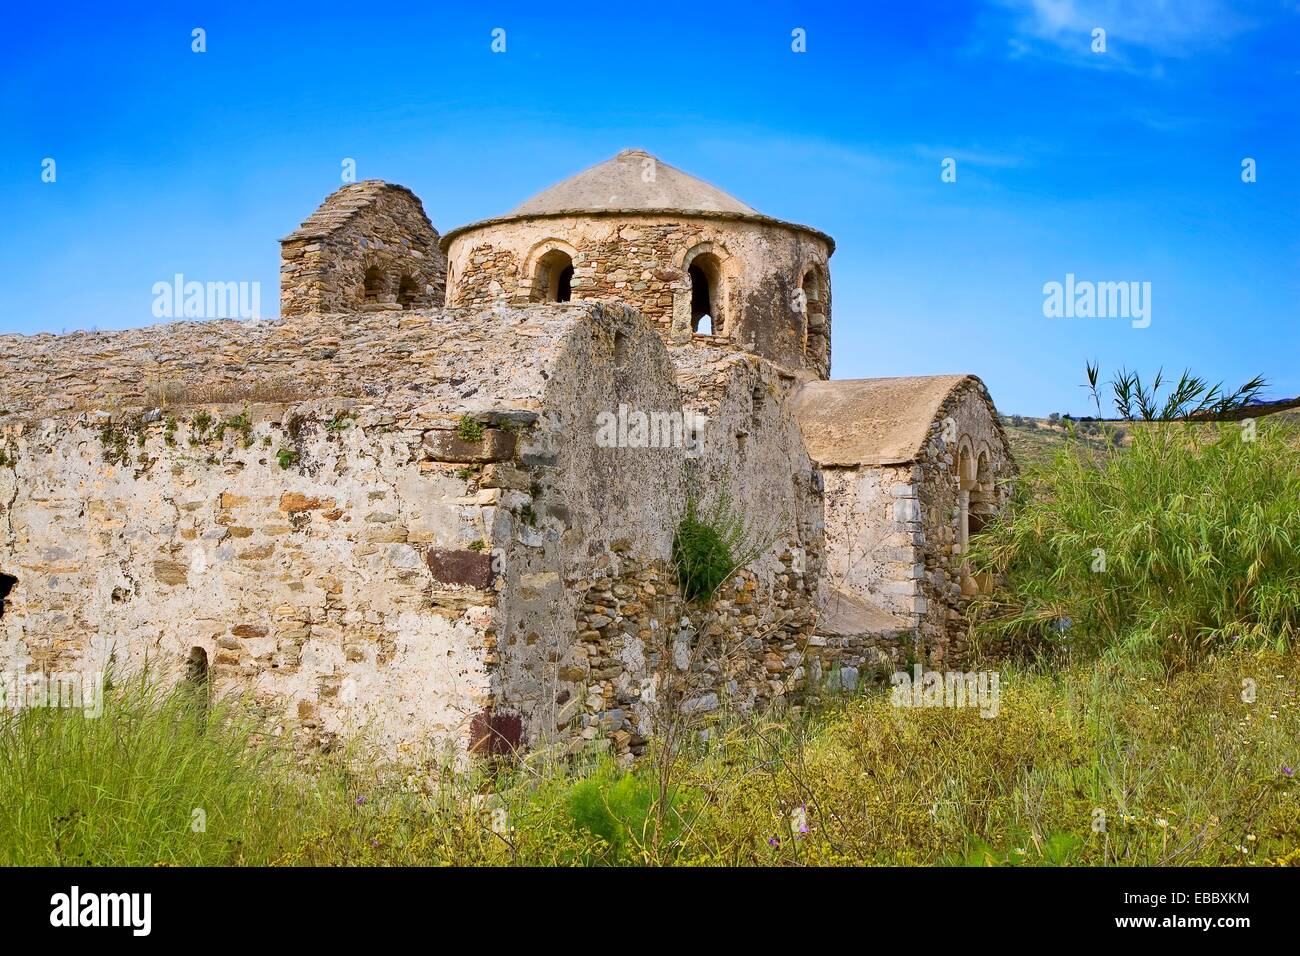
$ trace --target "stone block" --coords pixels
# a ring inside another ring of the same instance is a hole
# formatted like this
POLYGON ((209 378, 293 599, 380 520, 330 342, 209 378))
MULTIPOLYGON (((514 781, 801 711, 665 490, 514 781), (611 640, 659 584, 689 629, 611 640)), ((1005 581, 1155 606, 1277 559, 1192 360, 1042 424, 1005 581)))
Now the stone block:
POLYGON ((423 444, 426 454, 435 461, 457 463, 483 464, 504 461, 514 457, 517 439, 514 433, 503 429, 486 428, 480 440, 472 442, 463 440, 455 429, 433 429, 424 433, 423 444))
POLYGON ((480 489, 506 489, 520 491, 528 491, 531 483, 530 477, 526 472, 507 463, 499 462, 489 464, 485 467, 479 482, 480 489))
POLYGON ((333 509, 335 502, 331 499, 311 497, 295 492, 286 492, 280 497, 279 510, 289 513, 298 513, 319 510, 333 509))
POLYGON ((169 585, 182 585, 187 583, 188 565, 181 562, 162 560, 154 562, 154 574, 161 583, 169 585))
POLYGON ((431 549, 426 556, 426 561, 435 579, 441 583, 487 590, 491 587, 494 577, 492 557, 489 553, 463 549, 431 549))

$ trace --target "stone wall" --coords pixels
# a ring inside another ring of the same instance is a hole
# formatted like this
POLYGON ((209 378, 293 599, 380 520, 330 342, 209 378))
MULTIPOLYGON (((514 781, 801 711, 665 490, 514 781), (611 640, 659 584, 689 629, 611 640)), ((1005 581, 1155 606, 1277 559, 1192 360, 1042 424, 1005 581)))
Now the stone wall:
POLYGON ((312 317, 301 321, 184 323, 118 333, 0 338, 0 448, 0 570, 17 578, 0 621, 0 669, 97 670, 110 660, 131 673, 147 666, 163 681, 176 680, 202 660, 218 693, 249 691, 285 730, 314 745, 363 729, 389 753, 467 749, 477 718, 500 698, 493 660, 501 569, 491 559, 502 501, 520 483, 508 461, 527 453, 523 432, 536 419, 548 375, 563 363, 584 311, 538 307, 525 314, 399 313, 312 317), (295 368, 304 388, 280 403, 258 401, 259 394, 286 392, 280 373, 295 368), (483 424, 482 437, 466 442, 457 432, 463 415, 483 424), (242 392, 249 400, 231 405, 209 398, 242 392), (170 404, 150 408, 160 393, 170 404))
POLYGON ((558 248, 570 257, 573 265, 572 296, 574 301, 623 301, 638 309, 672 341, 688 340, 691 329, 689 266, 701 256, 717 258, 721 288, 713 331, 791 370, 806 370, 816 377, 830 376, 830 296, 827 242, 815 234, 781 224, 689 216, 628 216, 561 216, 488 223, 453 236, 447 245, 449 306, 538 301, 537 269, 543 255, 558 248), (817 275, 817 290, 800 299, 798 293, 810 268, 817 275))
POLYGON ((963 572, 960 501, 963 485, 970 496, 973 533, 977 533, 980 516, 987 519, 1000 510, 1009 494, 1015 467, 995 410, 981 382, 969 377, 946 397, 938 409, 916 461, 898 464, 824 467, 826 530, 828 545, 828 584, 864 597, 882 609, 907 618, 916 630, 919 652, 935 663, 961 662, 969 653, 965 611, 979 583, 963 572), (958 480, 963 461, 969 464, 967 481, 958 480))
POLYGON ((538 408, 548 367, 562 352, 570 326, 587 313, 579 307, 540 307, 491 313, 479 309, 375 312, 302 316, 281 320, 177 322, 118 332, 79 332, 66 335, 0 335, 0 423, 93 410, 139 412, 166 404, 185 405, 236 401, 297 400, 328 396, 353 397, 375 406, 385 406, 431 422, 463 409, 477 411, 515 402, 538 408))
MULTIPOLYGON (((922 641, 936 651, 935 661, 964 659, 969 651, 965 610, 979 583, 963 571, 964 558, 959 547, 961 515, 960 499, 963 486, 970 497, 972 512, 990 516, 1002 508, 1010 494, 1016 467, 992 401, 982 383, 972 377, 949 396, 939 411, 918 465, 916 488, 925 545, 923 553, 925 572, 919 579, 919 593, 926 603, 920 620, 922 641), (974 465, 982 460, 981 468, 970 467, 966 481, 959 480, 964 462, 974 465)), ((971 533, 977 533, 978 522, 971 522, 971 533)))
POLYGON ((56 418, 6 431, 14 466, 0 470, 0 566, 18 578, 0 627, 0 668, 100 671, 110 659, 125 674, 149 668, 163 681, 177 680, 193 659, 203 660, 219 692, 249 690, 282 727, 317 745, 363 728, 386 750, 411 749, 423 740, 459 741, 473 715, 488 704, 492 687, 484 650, 490 640, 496 598, 485 582, 439 581, 437 558, 485 541, 490 496, 471 492, 452 466, 431 462, 422 450, 423 430, 399 427, 393 415, 344 400, 323 400, 289 405, 218 406, 157 419, 56 418))
POLYGON ((626 756, 640 752, 658 722, 675 713, 704 714, 723 705, 751 708, 799 699, 805 689, 822 555, 821 502, 813 469, 786 404, 795 379, 760 359, 719 349, 680 347, 667 352, 647 326, 639 327, 655 344, 594 339, 581 351, 581 377, 552 379, 534 442, 548 453, 533 460, 530 513, 520 536, 507 546, 500 641, 502 712, 489 718, 506 742, 513 733, 535 742, 553 734, 568 738, 573 749, 592 741, 626 756), (691 497, 705 516, 723 509, 746 525, 747 566, 712 602, 688 606, 678 593, 671 561, 673 537, 691 497), (596 416, 623 405, 632 413, 690 413, 698 423, 690 447, 603 447, 597 438, 596 416))
POLYGON ((913 465, 844 468, 824 467, 826 536, 836 545, 828 554, 828 578, 835 586, 862 596, 889 613, 915 617, 923 608, 923 599, 916 588, 920 552, 919 531, 911 526, 921 518, 914 499, 919 470, 913 465))
POLYGON ((363 730, 389 754, 493 752, 560 739, 638 752, 663 700, 699 713, 729 695, 748 707, 797 698, 804 688, 822 555, 819 486, 786 404, 795 378, 766 362, 723 349, 667 348, 654 328, 629 309, 577 304, 509 309, 315 315, 277 322, 186 323, 115 333, 0 338, 0 572, 17 578, 0 619, 0 670, 149 669, 165 681, 181 680, 202 663, 216 693, 248 691, 283 731, 312 746, 363 730), (713 602, 687 609, 676 596, 670 566, 673 535, 692 495, 707 509, 732 501, 753 530, 754 552, 740 576, 713 602), (681 415, 684 402, 702 416, 692 442, 669 447, 610 447, 597 439, 599 416, 620 408, 681 415))
POLYGON ((407 188, 372 179, 337 189, 297 230, 281 241, 281 315, 288 316, 314 312, 329 313, 398 307, 412 309, 442 306, 445 296, 446 260, 439 246, 440 237, 427 217, 418 198, 407 188))

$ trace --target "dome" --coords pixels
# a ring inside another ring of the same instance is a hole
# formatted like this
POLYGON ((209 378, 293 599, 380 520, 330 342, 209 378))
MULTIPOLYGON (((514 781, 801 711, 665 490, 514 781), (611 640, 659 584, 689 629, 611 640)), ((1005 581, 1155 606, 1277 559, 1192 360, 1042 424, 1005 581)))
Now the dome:
POLYGON ((767 216, 718 188, 663 162, 645 150, 625 149, 613 157, 548 188, 503 215, 460 226, 443 234, 442 249, 448 249, 453 238, 485 227, 526 220, 564 217, 661 216, 715 217, 723 219, 784 227, 811 234, 825 241, 830 250, 835 249, 833 240, 819 230, 767 216))
POLYGON ((508 213, 507 217, 549 216, 562 214, 621 211, 707 214, 758 215, 757 211, 721 190, 665 163, 643 150, 627 148, 608 160, 566 179, 528 200, 508 213))

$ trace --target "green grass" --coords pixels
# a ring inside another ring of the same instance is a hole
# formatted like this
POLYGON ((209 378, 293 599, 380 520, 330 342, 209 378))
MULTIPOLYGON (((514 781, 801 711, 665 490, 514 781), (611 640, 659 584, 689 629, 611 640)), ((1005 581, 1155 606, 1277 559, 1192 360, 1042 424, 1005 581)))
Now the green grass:
POLYGON ((228 705, 206 707, 190 690, 161 695, 134 681, 130 686, 107 691, 103 716, 88 719, 78 710, 34 708, 0 715, 0 864, 49 865, 249 864, 273 862, 288 831, 299 825, 304 791, 288 785, 290 760, 280 749, 255 737, 253 724, 228 705))
POLYGON ((98 721, 46 709, 7 718, 0 738, 0 862, 7 864, 617 865, 1002 864, 1006 865, 1300 864, 1300 789, 1284 769, 1300 767, 1300 664, 1295 657, 1237 649, 1165 680, 1114 664, 1074 665, 1058 670, 1002 670, 999 714, 988 720, 974 710, 893 707, 886 689, 827 701, 801 715, 729 716, 710 722, 710 734, 670 757, 655 750, 631 773, 601 758, 566 760, 542 750, 512 768, 480 767, 458 775, 435 764, 386 767, 357 758, 323 761, 308 776, 281 745, 231 708, 199 712, 187 694, 114 693, 98 721), (206 832, 192 831, 192 809, 206 808, 206 832))
POLYGON ((1068 442, 1048 461, 1026 465, 1008 511, 972 540, 971 561, 977 570, 992 572, 999 586, 981 605, 989 616, 980 631, 1025 647, 1128 655, 1174 667, 1192 666, 1214 648, 1232 642, 1285 649, 1293 645, 1300 622, 1300 472, 1297 466, 1297 431, 1287 423, 1263 420, 1249 442, 1239 424, 1144 423, 1133 429, 1128 447, 1098 453, 1090 447, 1068 442))

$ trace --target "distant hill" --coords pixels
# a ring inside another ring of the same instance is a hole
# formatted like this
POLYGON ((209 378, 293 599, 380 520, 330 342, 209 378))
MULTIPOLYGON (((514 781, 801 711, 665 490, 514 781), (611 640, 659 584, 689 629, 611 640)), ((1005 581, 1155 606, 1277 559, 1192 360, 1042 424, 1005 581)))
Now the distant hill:
POLYGON ((1064 445, 1069 434, 1069 427, 1073 426, 1076 439, 1083 441, 1086 445, 1099 451, 1106 449, 1106 441, 1101 432, 1102 427, 1111 429, 1112 433, 1124 433, 1118 438, 1121 445, 1127 441, 1128 435, 1127 423, 1110 424, 1077 422, 1063 422, 1054 423, 1048 419, 1014 415, 1000 417, 1014 456, 1021 463, 1049 458, 1064 445))
MULTIPOLYGON (((1072 426, 1076 438, 1097 451, 1106 449, 1105 429, 1119 436, 1118 444, 1122 447, 1128 445, 1133 427, 1143 427, 1143 422, 1079 420, 1061 420, 1055 423, 1049 419, 1015 415, 1003 416, 1000 419, 1016 459, 1022 464, 1050 457, 1065 444, 1072 426)), ((1285 402, 1263 403, 1249 407, 1251 412, 1234 417, 1230 421, 1250 417, 1262 418, 1266 416, 1273 422, 1283 422, 1300 428, 1300 400, 1289 400, 1285 402)))

